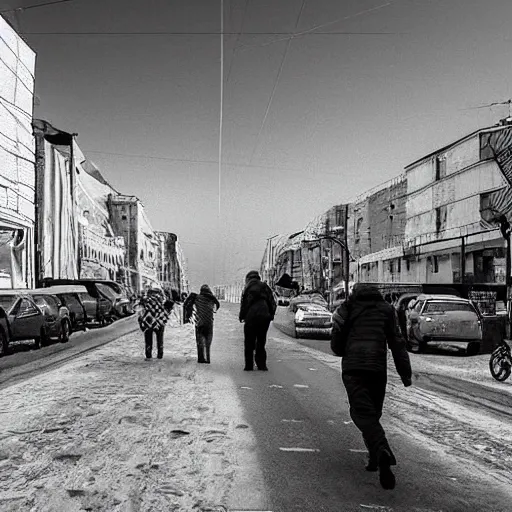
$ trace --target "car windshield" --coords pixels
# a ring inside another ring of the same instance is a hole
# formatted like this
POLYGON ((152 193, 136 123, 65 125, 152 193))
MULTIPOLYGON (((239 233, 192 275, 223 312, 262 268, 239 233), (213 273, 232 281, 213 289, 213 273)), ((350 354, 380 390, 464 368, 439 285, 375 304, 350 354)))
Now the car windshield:
POLYGON ((0 296, 0 307, 7 311, 9 310, 16 300, 17 297, 14 295, 4 295, 0 296))
POLYGON ((118 296, 111 287, 107 286, 108 285, 100 284, 98 282, 97 286, 101 293, 102 293, 110 299, 113 300, 117 298, 118 296))
POLYGON ((444 302, 438 301, 433 302, 428 302, 425 309, 425 313, 433 313, 456 312, 475 312, 473 307, 469 303, 463 302, 456 302, 448 301, 444 302))
POLYGON ((40 307, 49 307, 49 306, 45 298, 41 296, 34 296, 33 298, 35 303, 40 307))

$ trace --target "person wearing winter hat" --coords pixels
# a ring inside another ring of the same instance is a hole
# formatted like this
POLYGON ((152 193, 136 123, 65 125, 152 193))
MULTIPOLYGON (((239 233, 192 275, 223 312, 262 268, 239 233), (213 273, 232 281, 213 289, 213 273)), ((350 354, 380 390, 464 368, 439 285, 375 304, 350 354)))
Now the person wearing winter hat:
POLYGON ((398 323, 398 318, 394 307, 387 303, 376 287, 359 283, 354 286, 352 295, 336 309, 333 315, 333 328, 331 342, 331 349, 336 356, 342 357, 342 379, 346 389, 350 407, 350 415, 356 427, 360 430, 369 453, 367 471, 380 471, 380 485, 385 489, 394 489, 396 481, 390 466, 396 465, 396 461, 380 421, 382 413, 387 381, 387 348, 391 350, 396 369, 405 387, 410 386, 412 373, 409 356, 398 323))
POLYGON ((277 307, 272 291, 266 283, 262 282, 258 271, 250 271, 246 277, 246 284, 241 299, 241 303, 239 317, 240 322, 245 322, 244 329, 244 343, 245 371, 252 371, 254 362, 259 370, 266 371, 268 370, 266 362, 267 358, 266 348, 265 350, 267 332, 271 322, 274 318, 277 307))
POLYGON ((203 363, 210 364, 210 350, 213 338, 214 314, 220 307, 220 303, 212 292, 208 285, 204 284, 201 288, 199 294, 191 293, 187 298, 184 305, 185 315, 185 324, 191 320, 195 323, 196 342, 198 358, 198 363, 203 363))

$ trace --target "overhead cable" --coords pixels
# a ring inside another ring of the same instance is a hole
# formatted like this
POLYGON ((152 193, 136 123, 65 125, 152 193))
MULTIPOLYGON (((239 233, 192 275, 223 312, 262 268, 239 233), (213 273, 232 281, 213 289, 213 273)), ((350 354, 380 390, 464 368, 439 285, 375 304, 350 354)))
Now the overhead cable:
POLYGON ((6 13, 10 12, 23 11, 51 5, 57 4, 74 1, 75 0, 54 0, 52 1, 39 4, 30 5, 30 6, 7 9, 0 11, 0 13, 6 13))
MULTIPOLYGON (((255 154, 258 148, 261 135, 268 116, 275 93, 279 82, 286 58, 290 45, 292 39, 288 38, 285 49, 283 53, 280 65, 268 103, 265 112, 260 128, 258 132, 255 145, 250 159, 248 164, 251 164, 255 154)), ((296 20, 295 29, 298 27, 303 10, 307 0, 303 0, 299 13, 296 20)))
MULTIPOLYGON (((320 29, 329 26, 373 12, 382 9, 391 5, 399 0, 390 0, 390 1, 372 8, 361 11, 354 14, 345 16, 343 17, 323 24, 317 25, 307 30, 292 34, 287 37, 278 39, 265 43, 239 46, 237 49, 252 47, 256 46, 261 47, 277 43, 288 39, 289 38, 296 38, 314 34, 320 29)), ((395 35, 400 33, 367 33, 372 35, 383 34, 395 35)), ((336 34, 332 32, 324 33, 321 35, 336 34)), ((351 34, 346 32, 340 32, 337 34, 351 34)))
MULTIPOLYGON (((59 32, 54 31, 52 32, 20 32, 21 35, 26 36, 38 35, 39 36, 46 35, 63 36, 67 35, 74 36, 150 36, 219 36, 221 32, 186 32, 164 31, 117 31, 119 32, 106 31, 102 32, 98 31, 85 31, 77 32, 73 31, 59 32)), ((288 32, 224 32, 224 36, 235 36, 244 35, 255 36, 266 35, 287 36, 282 38, 265 43, 250 45, 239 45, 236 49, 258 46, 265 46, 292 38, 303 37, 300 35, 288 32)), ((335 32, 313 32, 302 35, 310 35, 312 36, 319 35, 324 36, 347 35, 403 35, 407 33, 403 32, 372 32, 350 31, 337 31, 335 32)))

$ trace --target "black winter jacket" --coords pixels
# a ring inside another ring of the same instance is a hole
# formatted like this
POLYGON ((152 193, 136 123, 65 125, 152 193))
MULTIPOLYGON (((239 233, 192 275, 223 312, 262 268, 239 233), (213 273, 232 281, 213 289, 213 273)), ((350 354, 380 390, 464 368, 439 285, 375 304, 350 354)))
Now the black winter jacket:
POLYGON ((412 373, 409 356, 398 324, 398 320, 395 309, 385 301, 379 291, 374 287, 360 285, 349 299, 338 307, 333 316, 333 329, 331 341, 331 348, 335 355, 342 357, 342 369, 344 373, 363 371, 387 372, 387 348, 391 350, 397 372, 406 386, 410 385, 412 373))
POLYGON ((247 284, 241 298, 241 304, 239 316, 239 320, 248 323, 273 320, 277 306, 271 288, 259 279, 252 279, 247 284))

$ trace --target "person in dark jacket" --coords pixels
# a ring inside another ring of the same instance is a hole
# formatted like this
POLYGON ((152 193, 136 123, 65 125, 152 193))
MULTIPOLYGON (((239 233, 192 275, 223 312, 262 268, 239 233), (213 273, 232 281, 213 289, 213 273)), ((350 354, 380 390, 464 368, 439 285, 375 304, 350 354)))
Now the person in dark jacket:
POLYGON ((213 337, 214 312, 218 311, 220 304, 208 285, 203 285, 200 290, 200 294, 192 293, 187 297, 184 305, 185 317, 185 323, 189 323, 192 318, 195 325, 197 352, 198 354, 198 363, 205 363, 210 364, 210 350, 213 337))
POLYGON ((266 371, 268 370, 266 362, 267 356, 265 347, 267 332, 271 322, 274 318, 275 313, 277 306, 271 289, 266 283, 262 282, 258 271, 250 271, 246 277, 246 284, 241 299, 241 303, 239 317, 240 322, 245 322, 244 329, 244 339, 245 371, 252 371, 254 362, 259 370, 266 371))
POLYGON ((333 328, 331 342, 331 348, 334 354, 342 358, 342 377, 346 390, 350 406, 350 415, 356 427, 360 430, 369 453, 368 471, 380 471, 380 484, 386 489, 393 489, 395 485, 395 477, 390 467, 397 463, 380 422, 382 413, 387 381, 387 348, 391 350, 396 369, 406 387, 411 385, 412 372, 408 353, 398 325, 397 315, 393 307, 386 302, 376 287, 362 284, 356 284, 349 299, 340 305, 333 315, 333 328))

